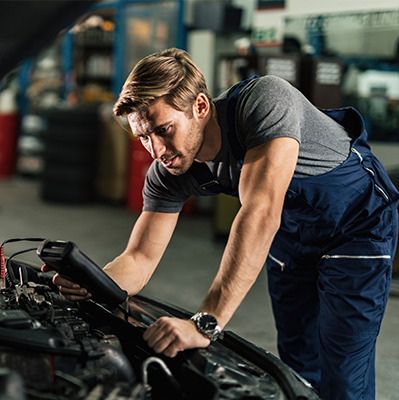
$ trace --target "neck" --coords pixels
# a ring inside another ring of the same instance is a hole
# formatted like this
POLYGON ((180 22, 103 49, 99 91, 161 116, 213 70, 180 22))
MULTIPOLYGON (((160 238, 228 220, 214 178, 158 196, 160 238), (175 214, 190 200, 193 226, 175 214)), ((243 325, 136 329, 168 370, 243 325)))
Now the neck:
POLYGON ((198 162, 212 161, 216 157, 219 152, 221 148, 221 132, 220 127, 218 122, 218 118, 216 106, 212 102, 212 111, 206 124, 204 128, 204 140, 200 150, 197 155, 195 160, 198 162))

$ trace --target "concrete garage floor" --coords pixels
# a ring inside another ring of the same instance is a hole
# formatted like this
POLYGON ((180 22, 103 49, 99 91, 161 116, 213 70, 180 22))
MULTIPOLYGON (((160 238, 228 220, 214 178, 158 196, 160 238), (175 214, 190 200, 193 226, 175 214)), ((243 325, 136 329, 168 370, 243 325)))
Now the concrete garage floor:
MULTIPOLYGON (((43 237, 55 240, 69 240, 75 242, 81 250, 100 266, 104 266, 124 249, 137 215, 127 211, 124 207, 102 204, 92 204, 75 206, 44 202, 40 200, 38 182, 18 178, 0 181, 0 240, 17 237, 43 237)), ((199 217, 182 217, 163 260, 149 283, 142 293, 156 297, 194 312, 200 304, 217 270, 223 251, 223 245, 212 240, 212 226, 209 218, 199 217)), ((263 270, 259 278, 227 327, 235 333, 277 355, 276 334, 267 289, 266 274, 263 270)), ((376 367, 378 400, 399 400, 399 298, 395 290, 390 296, 386 313, 377 343, 377 360, 376 367)), ((6 254, 24 248, 24 244, 18 246, 11 244, 6 247, 6 254)), ((24 255, 25 260, 41 263, 34 255, 24 255)))

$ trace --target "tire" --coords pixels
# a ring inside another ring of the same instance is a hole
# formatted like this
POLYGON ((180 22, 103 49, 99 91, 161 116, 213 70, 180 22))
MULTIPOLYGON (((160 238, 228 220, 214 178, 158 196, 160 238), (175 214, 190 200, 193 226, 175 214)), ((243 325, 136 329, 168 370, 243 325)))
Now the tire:
POLYGON ((94 200, 94 185, 97 168, 97 149, 99 140, 99 120, 97 111, 82 109, 72 110, 53 110, 47 113, 48 127, 44 135, 46 149, 44 157, 45 163, 42 179, 42 198, 47 201, 66 202, 86 202, 94 200))
POLYGON ((68 165, 91 166, 95 164, 97 157, 97 153, 96 149, 93 149, 92 145, 88 146, 76 146, 72 144, 66 144, 61 146, 57 143, 49 142, 47 144, 44 156, 45 163, 56 163, 59 165, 68 165))

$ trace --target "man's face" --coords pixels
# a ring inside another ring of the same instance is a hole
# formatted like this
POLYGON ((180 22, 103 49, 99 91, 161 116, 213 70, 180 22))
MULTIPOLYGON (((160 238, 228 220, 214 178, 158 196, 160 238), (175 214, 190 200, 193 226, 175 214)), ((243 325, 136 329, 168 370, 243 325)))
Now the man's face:
POLYGON ((139 138, 147 151, 149 151, 153 158, 164 166, 172 175, 180 175, 186 172, 192 165, 204 141, 204 137, 203 126, 197 118, 188 118, 184 112, 175 109, 164 101, 166 100, 161 97, 153 102, 144 112, 133 112, 127 116, 128 121, 134 136, 139 138))

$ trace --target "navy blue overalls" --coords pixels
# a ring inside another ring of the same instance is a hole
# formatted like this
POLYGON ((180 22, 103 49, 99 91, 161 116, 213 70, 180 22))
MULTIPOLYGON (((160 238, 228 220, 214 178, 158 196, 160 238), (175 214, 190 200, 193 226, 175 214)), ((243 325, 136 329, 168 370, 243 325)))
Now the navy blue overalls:
MULTIPOLYGON (((367 136, 361 116, 355 109, 349 107, 341 110, 321 110, 349 130, 357 139, 353 142, 348 160, 327 173, 309 177, 292 179, 285 200, 280 228, 273 242, 267 261, 269 291, 278 332, 278 348, 281 359, 304 377, 318 390, 324 400, 362 399, 375 399, 375 385, 374 370, 376 341, 389 293, 393 259, 397 243, 398 227, 397 210, 399 195, 380 163, 371 152, 366 140, 367 136)), ((239 92, 246 85, 245 81, 232 88, 229 94, 228 116, 229 126, 229 141, 238 162, 242 164, 244 153, 238 146, 234 131, 234 112, 239 92)), ((204 172, 193 171, 197 181, 205 186, 209 176, 204 172)), ((215 193, 227 191, 217 186, 207 188, 215 193)))

